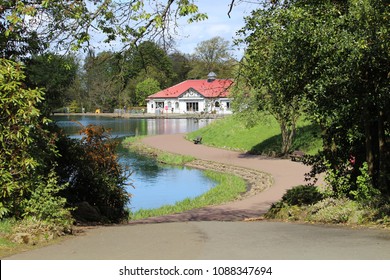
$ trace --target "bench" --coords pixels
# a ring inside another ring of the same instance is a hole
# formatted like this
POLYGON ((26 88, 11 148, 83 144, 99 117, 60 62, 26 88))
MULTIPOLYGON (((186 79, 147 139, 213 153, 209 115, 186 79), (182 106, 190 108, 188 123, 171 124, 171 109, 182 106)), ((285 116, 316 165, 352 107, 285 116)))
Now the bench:
POLYGON ((290 159, 293 161, 297 161, 301 159, 305 156, 305 153, 301 151, 298 150, 293 152, 290 155, 290 159))
POLYGON ((202 140, 202 137, 200 136, 198 136, 194 139, 193 140, 194 144, 200 144, 202 140))

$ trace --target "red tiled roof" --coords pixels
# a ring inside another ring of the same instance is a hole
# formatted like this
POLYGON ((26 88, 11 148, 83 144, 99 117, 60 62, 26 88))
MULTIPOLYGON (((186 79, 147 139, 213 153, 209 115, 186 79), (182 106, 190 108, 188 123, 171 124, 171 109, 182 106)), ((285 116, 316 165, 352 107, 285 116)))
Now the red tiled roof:
POLYGON ((227 97, 229 93, 230 87, 232 85, 233 81, 229 79, 216 79, 208 83, 208 80, 187 80, 168 88, 149 96, 148 95, 148 99, 163 98, 177 98, 181 95, 186 92, 190 89, 194 90, 203 96, 207 98, 223 97, 227 97))

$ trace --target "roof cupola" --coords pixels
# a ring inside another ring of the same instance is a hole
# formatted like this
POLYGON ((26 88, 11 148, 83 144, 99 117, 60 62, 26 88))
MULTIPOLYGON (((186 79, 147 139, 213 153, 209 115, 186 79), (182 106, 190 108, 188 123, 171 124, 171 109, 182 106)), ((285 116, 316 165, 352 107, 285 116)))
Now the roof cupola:
POLYGON ((217 75, 213 72, 210 72, 207 77, 208 77, 207 80, 209 82, 214 82, 212 81, 216 80, 217 75))

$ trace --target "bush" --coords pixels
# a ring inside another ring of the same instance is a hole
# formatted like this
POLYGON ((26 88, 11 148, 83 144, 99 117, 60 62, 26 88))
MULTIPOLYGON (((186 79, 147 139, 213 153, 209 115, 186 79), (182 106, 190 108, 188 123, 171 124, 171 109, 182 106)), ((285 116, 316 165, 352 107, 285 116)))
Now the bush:
POLYGON ((306 215, 305 207, 300 207, 296 205, 289 205, 284 202, 280 201, 278 202, 273 204, 269 210, 265 215, 265 218, 271 219, 290 220, 297 221, 295 220, 300 220, 304 219, 305 213, 306 215))
POLYGON ((80 132, 83 136, 81 140, 71 139, 62 134, 57 144, 61 156, 58 160, 58 164, 57 172, 60 176, 63 183, 68 183, 68 185, 61 193, 67 200, 71 207, 74 207, 81 203, 88 202, 92 207, 96 207, 102 215, 102 219, 96 222, 108 221, 111 222, 120 222, 128 217, 127 205, 129 201, 130 197, 125 188, 128 175, 127 170, 118 162, 116 149, 118 142, 111 138, 109 131, 100 126, 89 125, 83 128, 80 132))
POLYGON ((380 191, 372 186, 372 182, 371 178, 368 173, 368 166, 367 162, 364 162, 362 167, 359 170, 361 174, 356 178, 357 189, 355 190, 350 191, 350 193, 354 198, 355 200, 360 202, 365 203, 372 201, 373 198, 380 195, 380 191))
POLYGON ((362 218, 362 214, 357 203, 346 198, 342 199, 327 198, 313 206, 310 210, 311 214, 308 218, 308 220, 313 221, 327 223, 345 223, 349 222, 358 223, 362 218))
POLYGON ((39 89, 28 89, 25 85, 25 75, 23 72, 24 68, 22 64, 14 62, 4 59, 0 59, 0 156, 0 185, 1 189, 0 218, 13 217, 18 219, 27 214, 26 204, 32 206, 33 201, 29 202, 30 198, 45 181, 51 169, 55 155, 55 149, 53 136, 47 131, 49 120, 45 119, 39 109, 44 98, 44 93, 39 89))
POLYGON ((289 205, 298 205, 296 206, 308 205, 316 203, 322 199, 323 199, 323 195, 318 191, 316 187, 310 186, 301 185, 293 188, 289 190, 283 195, 282 200, 284 202, 288 204, 289 205))
POLYGON ((49 174, 48 178, 37 183, 37 187, 32 193, 30 199, 26 203, 25 211, 24 216, 30 217, 34 217, 38 220, 45 221, 50 224, 62 226, 65 231, 69 230, 73 224, 73 220, 71 217, 70 209, 65 208, 66 203, 66 199, 58 195, 59 191, 65 188, 68 185, 58 185, 58 177, 53 169, 49 174))

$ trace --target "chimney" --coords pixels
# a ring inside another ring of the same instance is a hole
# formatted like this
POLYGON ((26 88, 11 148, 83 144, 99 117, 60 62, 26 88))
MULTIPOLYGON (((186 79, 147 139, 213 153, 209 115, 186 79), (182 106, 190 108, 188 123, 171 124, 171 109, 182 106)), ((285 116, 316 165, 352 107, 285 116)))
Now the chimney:
POLYGON ((214 72, 210 72, 208 75, 207 81, 209 82, 213 82, 216 78, 216 74, 214 72))

